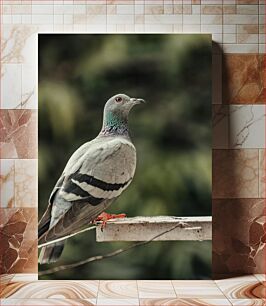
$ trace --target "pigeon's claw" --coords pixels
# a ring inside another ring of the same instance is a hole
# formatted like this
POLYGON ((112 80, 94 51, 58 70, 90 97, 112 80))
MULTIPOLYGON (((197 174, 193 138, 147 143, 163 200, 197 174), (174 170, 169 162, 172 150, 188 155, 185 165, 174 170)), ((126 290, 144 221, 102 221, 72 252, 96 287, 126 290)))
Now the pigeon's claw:
POLYGON ((102 232, 105 227, 106 227, 107 221, 111 219, 124 218, 126 217, 126 214, 123 213, 119 214, 109 214, 105 212, 103 212, 95 219, 94 223, 96 223, 98 221, 102 222, 101 227, 102 232))

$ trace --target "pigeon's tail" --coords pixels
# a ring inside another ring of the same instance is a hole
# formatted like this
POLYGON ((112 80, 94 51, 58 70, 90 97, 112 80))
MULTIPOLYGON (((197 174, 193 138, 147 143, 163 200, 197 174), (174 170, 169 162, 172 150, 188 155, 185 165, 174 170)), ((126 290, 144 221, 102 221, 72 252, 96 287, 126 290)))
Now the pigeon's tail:
POLYGON ((39 258, 38 260, 40 264, 44 264, 56 262, 60 257, 63 251, 64 246, 64 242, 57 242, 57 243, 47 246, 43 247, 40 253, 39 258))

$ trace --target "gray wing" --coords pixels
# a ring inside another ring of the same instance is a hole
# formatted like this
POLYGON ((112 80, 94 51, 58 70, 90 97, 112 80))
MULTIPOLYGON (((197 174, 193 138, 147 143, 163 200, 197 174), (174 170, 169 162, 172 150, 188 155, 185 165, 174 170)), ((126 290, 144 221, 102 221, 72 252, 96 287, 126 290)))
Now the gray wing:
MULTIPOLYGON (((40 244, 60 238, 76 232, 80 230, 89 224, 93 220, 102 212, 112 203, 114 199, 110 200, 106 200, 102 201, 99 205, 93 206, 87 203, 83 202, 84 203, 76 202, 70 204, 70 205, 61 216, 55 225, 49 228, 39 239, 39 244, 40 244)), ((53 220, 53 217, 50 219, 53 220)))
POLYGON ((63 182, 55 187, 50 198, 50 212, 51 218, 49 230, 45 234, 41 236, 40 243, 47 241, 56 239, 74 232, 80 229, 93 220, 112 203, 112 201, 120 195, 130 183, 134 175, 136 163, 136 154, 134 146, 128 140, 114 138, 101 140, 96 138, 96 140, 83 146, 75 152, 68 162, 59 182, 63 182))
POLYGON ((49 229, 51 221, 51 214, 54 198, 57 193, 57 192, 61 187, 62 186, 64 177, 62 175, 57 182, 50 196, 49 203, 47 208, 45 212, 41 218, 38 225, 38 238, 39 238, 49 229))
MULTIPOLYGON (((57 182, 54 188, 51 193, 48 204, 48 206, 45 212, 41 218, 38 225, 38 238, 42 237, 45 232, 51 227, 52 213, 52 209, 53 205, 55 208, 54 201, 55 197, 60 189, 61 189, 65 179, 64 171, 63 173, 57 182)), ((93 142, 93 141, 86 143, 76 150, 70 158, 67 164, 68 165, 77 163, 81 157, 85 154, 86 150, 90 147, 93 142)), ((67 207, 66 210, 68 209, 67 207)))

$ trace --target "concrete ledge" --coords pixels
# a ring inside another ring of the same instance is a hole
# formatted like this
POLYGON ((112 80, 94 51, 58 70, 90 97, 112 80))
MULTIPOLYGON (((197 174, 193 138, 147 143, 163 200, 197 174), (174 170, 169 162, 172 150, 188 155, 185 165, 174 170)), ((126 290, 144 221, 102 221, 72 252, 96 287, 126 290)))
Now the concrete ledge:
POLYGON ((212 240, 212 219, 210 216, 196 217, 185 217, 163 216, 156 216, 154 217, 139 217, 119 219, 109 220, 102 232, 100 224, 96 227, 96 241, 99 242, 122 241, 147 241, 152 239, 156 236, 166 232, 168 232, 153 240, 158 241, 171 241, 184 240, 195 241, 212 240))

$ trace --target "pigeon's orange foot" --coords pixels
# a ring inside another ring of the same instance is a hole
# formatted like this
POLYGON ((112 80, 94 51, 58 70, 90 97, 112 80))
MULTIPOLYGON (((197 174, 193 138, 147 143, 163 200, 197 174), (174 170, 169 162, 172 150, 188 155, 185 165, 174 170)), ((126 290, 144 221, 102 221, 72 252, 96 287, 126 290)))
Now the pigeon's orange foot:
POLYGON ((104 227, 105 228, 107 221, 111 219, 124 218, 126 217, 126 214, 122 213, 123 214, 109 214, 105 212, 103 212, 96 218, 95 222, 100 221, 102 221, 101 230, 103 231, 104 227))

